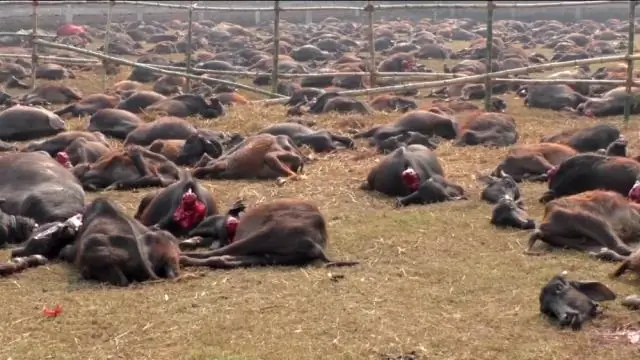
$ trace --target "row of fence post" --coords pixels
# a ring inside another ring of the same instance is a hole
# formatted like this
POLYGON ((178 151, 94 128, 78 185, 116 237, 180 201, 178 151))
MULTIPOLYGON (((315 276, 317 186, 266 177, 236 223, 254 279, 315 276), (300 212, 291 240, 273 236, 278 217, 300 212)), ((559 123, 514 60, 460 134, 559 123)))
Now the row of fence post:
MULTIPOLYGON (((369 59, 368 66, 370 88, 376 86, 376 74, 377 70, 376 63, 375 36, 375 8, 371 0, 367 0, 367 5, 363 8, 367 14, 368 26, 369 59)), ((272 93, 277 93, 280 41, 280 19, 281 9, 279 0, 275 0, 273 9, 274 13, 273 36, 273 57, 271 79, 271 87, 272 93)), ((493 51, 494 39, 493 28, 494 12, 496 8, 494 1, 486 1, 487 12, 486 21, 486 63, 487 73, 493 72, 493 51)), ((188 10, 188 24, 186 58, 186 73, 190 75, 192 71, 193 33, 193 14, 196 4, 191 0, 188 10)), ((634 55, 635 27, 635 10, 639 0, 629 0, 628 56, 634 55)), ((625 105, 624 118, 628 122, 631 112, 631 103, 634 72, 634 61, 628 57, 627 62, 628 69, 626 83, 628 99, 625 105)), ((111 25, 113 8, 116 4, 115 0, 110 0, 108 6, 107 20, 104 44, 104 54, 109 56, 109 48, 111 36, 111 25)), ((485 91, 484 106, 487 111, 491 109, 492 86, 491 77, 487 76, 484 81, 485 91)), ((38 0, 33 0, 33 11, 32 16, 33 28, 31 36, 32 41, 38 38, 38 0)), ((32 43, 32 87, 36 87, 36 77, 38 62, 37 45, 32 43)), ((106 89, 108 85, 108 61, 104 60, 103 88, 106 89)), ((187 78, 186 83, 187 91, 191 90, 191 79, 187 78)))

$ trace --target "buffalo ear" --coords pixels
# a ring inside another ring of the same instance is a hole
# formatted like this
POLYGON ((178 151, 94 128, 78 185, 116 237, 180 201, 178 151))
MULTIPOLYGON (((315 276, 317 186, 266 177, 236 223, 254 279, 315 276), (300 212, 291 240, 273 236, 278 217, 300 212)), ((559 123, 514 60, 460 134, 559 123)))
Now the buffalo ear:
POLYGON ((605 285, 599 282, 595 281, 577 281, 569 281, 569 284, 588 297, 595 301, 601 301, 616 300, 616 294, 612 291, 605 285))

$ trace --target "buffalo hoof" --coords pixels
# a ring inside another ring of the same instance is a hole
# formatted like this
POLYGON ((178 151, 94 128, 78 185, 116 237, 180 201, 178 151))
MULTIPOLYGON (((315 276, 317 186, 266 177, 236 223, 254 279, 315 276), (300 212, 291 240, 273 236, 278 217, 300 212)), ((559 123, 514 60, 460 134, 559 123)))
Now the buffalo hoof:
POLYGON ((201 243, 203 239, 200 237, 194 237, 187 239, 179 243, 179 248, 182 250, 192 250, 198 247, 201 243))
POLYGON ((599 260, 603 261, 616 262, 621 262, 625 260, 625 258, 621 256, 612 250, 607 248, 602 247, 599 252, 589 252, 588 255, 593 258, 599 260))
POLYGON ((121 188, 121 187, 120 183, 116 182, 114 182, 114 183, 104 189, 104 191, 109 191, 120 190, 121 188))
POLYGON ((631 309, 634 310, 640 309, 640 296, 636 295, 632 295, 627 297, 622 301, 622 305, 631 309))
POLYGON ((395 208, 401 208, 405 206, 406 205, 402 202, 401 198, 397 198, 394 205, 395 208))

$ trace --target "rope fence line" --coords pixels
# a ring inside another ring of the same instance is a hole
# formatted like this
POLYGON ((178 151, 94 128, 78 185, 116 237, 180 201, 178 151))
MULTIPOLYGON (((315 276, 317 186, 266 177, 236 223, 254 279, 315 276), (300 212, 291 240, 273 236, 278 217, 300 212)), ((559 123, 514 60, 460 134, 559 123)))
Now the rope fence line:
MULTIPOLYGON (((278 78, 318 77, 360 75, 369 77, 370 89, 343 91, 342 94, 351 96, 377 94, 395 91, 410 90, 458 84, 485 82, 485 108, 490 108, 492 82, 498 81, 525 84, 555 84, 559 83, 582 84, 606 84, 625 85, 629 96, 625 108, 625 122, 629 119, 632 87, 638 85, 633 78, 633 62, 638 59, 638 55, 634 55, 635 12, 638 0, 627 1, 629 6, 629 42, 627 55, 603 57, 569 62, 545 64, 504 71, 493 72, 490 65, 486 74, 473 76, 458 77, 454 74, 430 73, 385 73, 376 71, 376 53, 374 45, 374 27, 376 11, 400 9, 487 9, 486 23, 487 29, 486 49, 488 65, 492 63, 493 30, 493 14, 502 9, 525 9, 582 6, 604 6, 621 3, 615 0, 599 1, 577 1, 530 3, 510 3, 491 1, 481 4, 439 2, 427 4, 375 4, 369 0, 364 7, 350 6, 308 6, 282 7, 279 0, 274 0, 274 7, 226 7, 202 6, 193 1, 187 5, 145 1, 111 0, 83 1, 79 0, 53 1, 3 1, 3 5, 33 5, 32 19, 33 25, 31 34, 10 34, 18 36, 30 37, 32 46, 32 86, 36 86, 36 72, 39 58, 37 52, 37 46, 52 47, 101 59, 104 68, 103 87, 107 86, 107 68, 109 63, 113 63, 142 68, 167 75, 184 76, 188 79, 187 88, 191 88, 191 80, 206 80, 234 86, 238 88, 262 94, 276 99, 262 101, 266 103, 283 103, 287 98, 276 93, 278 78), (281 74, 278 70, 279 47, 280 13, 290 11, 320 11, 322 10, 355 10, 367 13, 367 20, 369 51, 368 67, 366 72, 348 73, 281 74), (214 71, 202 69, 193 69, 191 65, 192 51, 192 36, 193 12, 211 12, 212 11, 247 12, 274 11, 273 45, 274 43, 272 73, 263 73, 243 71, 214 71), (109 47, 111 28, 111 14, 113 7, 119 4, 184 10, 188 12, 188 25, 186 63, 187 68, 141 64, 109 56, 109 47), (108 13, 103 54, 70 46, 53 43, 42 39, 53 35, 38 35, 38 7, 42 5, 55 6, 78 5, 89 5, 100 4, 108 6, 108 13), (604 63, 611 61, 626 61, 628 65, 627 80, 519 79, 504 79, 499 77, 533 72, 543 69, 552 69, 583 64, 604 63), (259 76, 270 76, 272 88, 270 92, 260 89, 219 79, 194 75, 194 73, 223 75, 259 76), (393 86, 375 87, 376 81, 385 78, 450 78, 446 80, 413 83, 393 86)), ((100 63, 87 59, 57 57, 62 61, 95 65, 100 63)), ((56 57, 42 57, 43 61, 57 61, 56 57)), ((0 54, 0 57, 16 57, 25 55, 0 54)), ((5 36, 11 33, 0 33, 5 36)))

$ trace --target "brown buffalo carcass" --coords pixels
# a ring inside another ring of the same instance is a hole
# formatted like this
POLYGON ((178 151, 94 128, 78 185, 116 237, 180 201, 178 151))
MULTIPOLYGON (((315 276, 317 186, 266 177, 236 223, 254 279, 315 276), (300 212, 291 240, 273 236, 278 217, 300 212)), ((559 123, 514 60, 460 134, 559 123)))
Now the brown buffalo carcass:
POLYGON ((551 85, 545 84, 543 85, 530 85, 527 89, 527 94, 525 98, 525 105, 531 108, 540 108, 556 110, 566 110, 564 109, 574 110, 581 104, 587 101, 589 99, 567 85, 551 85))
POLYGON ((127 190, 148 187, 165 187, 179 180, 179 167, 162 155, 150 151, 137 145, 131 145, 122 150, 116 150, 109 152, 93 163, 78 164, 70 170, 82 184, 83 188, 89 191, 106 190, 127 190))
POLYGON ((595 152, 601 149, 605 149, 613 142, 620 137, 620 132, 615 126, 608 124, 598 124, 590 127, 565 130, 561 132, 548 136, 542 137, 541 142, 555 143, 567 145, 579 152, 595 152))
POLYGON ((360 189, 370 191, 376 191, 389 196, 397 196, 396 206, 400 207, 412 204, 425 204, 464 199, 464 189, 444 178, 444 171, 440 162, 435 153, 427 147, 416 144, 398 148, 382 159, 369 173, 366 181, 361 184, 360 189))
POLYGON ((468 146, 481 145, 502 147, 512 145, 516 143, 519 137, 516 126, 515 119, 511 116, 506 114, 491 112, 479 112, 470 116, 466 122, 461 125, 458 139, 455 145, 462 146, 468 146))
POLYGON ((458 133, 458 124, 455 119, 428 111, 418 110, 406 113, 393 123, 388 125, 375 126, 368 130, 358 133, 353 136, 354 139, 362 138, 369 139, 371 146, 376 146, 382 141, 409 131, 413 131, 428 136, 438 136, 447 139, 453 139, 457 137, 458 133))
POLYGON ((257 205, 246 210, 237 221, 226 221, 220 224, 222 228, 214 229, 224 236, 226 245, 218 249, 204 252, 183 252, 179 262, 185 266, 206 266, 214 268, 231 268, 274 265, 287 266, 302 266, 317 261, 325 262, 325 266, 351 266, 359 264, 354 261, 331 261, 324 250, 327 244, 328 234, 324 217, 316 205, 302 199, 280 199, 269 203, 257 205))
MULTIPOLYGON (((625 87, 618 87, 606 93, 600 98, 595 98, 589 99, 577 107, 578 112, 590 117, 602 117, 620 115, 624 114, 625 102, 628 97, 625 87)), ((633 87, 632 91, 630 109, 630 114, 636 114, 640 113, 640 87, 633 87)))
POLYGON ((132 283, 165 278, 176 278, 179 274, 179 258, 180 252, 175 237, 165 230, 151 230, 126 214, 107 198, 96 198, 83 212, 83 223, 77 234, 77 239, 75 243, 64 248, 61 252, 61 258, 73 263, 79 270, 83 278, 106 283, 117 286, 127 286, 132 283))
POLYGON ((533 254, 532 249, 538 239, 551 246, 586 251, 596 254, 604 248, 622 256, 629 256, 632 252, 630 245, 640 240, 640 207, 635 196, 631 200, 617 192, 605 190, 594 190, 553 200, 546 204, 544 216, 538 228, 531 234, 528 245, 527 252, 533 254))
POLYGON ((575 150, 565 145, 550 143, 542 143, 538 144, 529 144, 517 146, 510 149, 506 157, 496 168, 491 175, 498 176, 502 173, 509 175, 518 183, 524 180, 533 181, 546 181, 548 176, 548 172, 556 167, 568 159, 577 154, 575 150))
POLYGON ((295 180, 304 179, 304 175, 296 174, 303 169, 305 157, 287 135, 273 135, 265 133, 249 137, 223 154, 218 159, 213 159, 206 155, 198 162, 192 173, 195 178, 202 179, 245 179, 249 178, 270 179, 277 179, 278 184, 283 184, 288 180, 295 180))
POLYGON ((611 190, 623 195, 627 195, 640 175, 640 163, 631 158, 604 155, 592 153, 585 153, 573 156, 548 172, 548 191, 540 198, 540 202, 545 203, 564 196, 572 195, 591 190, 611 190))

